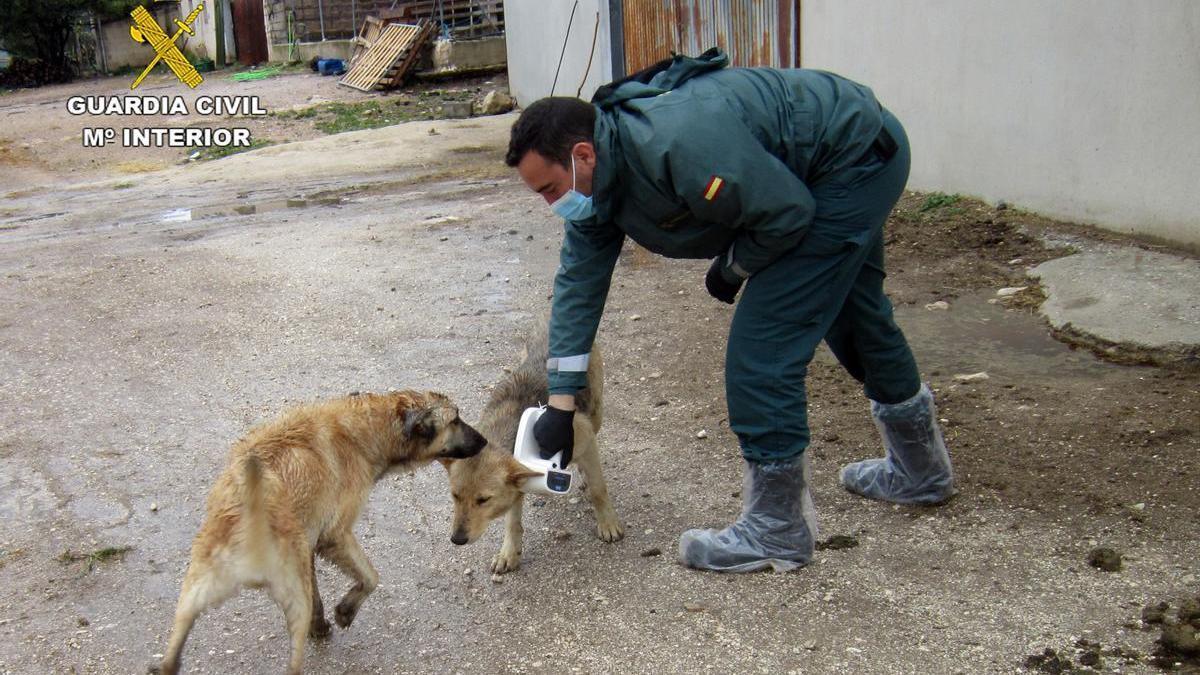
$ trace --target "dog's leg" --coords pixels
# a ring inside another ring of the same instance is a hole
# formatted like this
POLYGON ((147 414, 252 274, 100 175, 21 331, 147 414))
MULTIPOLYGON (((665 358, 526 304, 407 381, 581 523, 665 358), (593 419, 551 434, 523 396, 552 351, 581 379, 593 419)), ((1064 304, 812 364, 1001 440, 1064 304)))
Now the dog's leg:
POLYGON ((357 582, 345 595, 335 609, 335 622, 342 628, 348 628, 355 618, 362 604, 378 585, 379 576, 359 544, 351 532, 345 532, 333 542, 326 553, 327 557, 352 579, 357 582))
POLYGON ((181 653, 196 618, 208 607, 222 603, 236 591, 237 585, 210 572, 202 574, 196 571, 198 568, 194 561, 190 565, 185 576, 176 610, 174 622, 168 646, 160 663, 150 668, 148 672, 160 675, 174 675, 179 672, 181 653))
POLYGON ((313 619, 312 597, 315 590, 312 586, 312 553, 304 546, 295 548, 305 550, 288 551, 283 557, 289 563, 269 580, 268 593, 284 613, 291 642, 291 654, 288 671, 288 675, 298 675, 302 673, 307 638, 313 619))
POLYGON ((624 537, 623 527, 609 500, 606 484, 602 470, 597 439, 591 429, 575 424, 576 440, 575 456, 586 484, 587 495, 593 507, 597 523, 597 532, 600 539, 607 542, 614 542, 624 537))
POLYGON ((523 533, 522 516, 524 497, 523 494, 509 510, 506 515, 506 527, 503 542, 500 552, 494 556, 492 563, 492 571, 497 574, 502 574, 519 569, 522 550, 523 533))
POLYGON ((324 616, 324 612, 323 603, 318 589, 315 571, 315 554, 310 556, 310 576, 312 603, 312 618, 309 632, 311 637, 316 638, 323 638, 328 636, 331 631, 331 626, 324 616))

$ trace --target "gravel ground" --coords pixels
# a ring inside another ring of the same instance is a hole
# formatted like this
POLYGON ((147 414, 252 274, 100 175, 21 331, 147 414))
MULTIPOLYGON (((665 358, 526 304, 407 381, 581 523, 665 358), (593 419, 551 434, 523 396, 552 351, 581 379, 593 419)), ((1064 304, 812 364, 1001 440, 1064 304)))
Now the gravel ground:
MULTIPOLYGON (((601 334, 607 366, 604 448, 609 490, 629 536, 612 545, 596 540, 587 504, 545 499, 528 508, 522 569, 493 581, 487 567, 500 542, 500 526, 469 548, 449 543, 450 498, 439 466, 380 482, 356 531, 383 579, 352 627, 308 648, 308 672, 629 672, 996 673, 1083 666, 1097 652, 1103 672, 1198 671, 1195 662, 1153 659, 1158 630, 1141 620, 1143 606, 1195 596, 1199 589, 1196 532, 1200 391, 1195 373, 1111 364, 1052 340, 1032 301, 993 302, 997 288, 1024 284, 1024 268, 1059 254, 1040 243, 1054 223, 965 201, 926 209, 923 195, 910 195, 889 224, 890 293, 937 400, 963 493, 939 509, 900 507, 857 499, 836 485, 841 464, 879 453, 865 398, 824 349, 811 369, 813 483, 823 537, 845 537, 794 574, 726 576, 688 571, 674 561, 676 536, 686 527, 723 525, 740 509, 740 460, 723 409, 722 357, 731 311, 703 292, 704 261, 667 261, 628 247, 620 261, 601 334), (1088 565, 1095 548, 1112 547, 1123 563, 1114 573, 1088 565)), ((142 179, 118 191, 111 182, 31 188, 8 198, 0 223, 0 673, 138 673, 163 649, 190 542, 227 449, 249 426, 297 402, 361 391, 417 386, 445 391, 474 419, 504 367, 516 362, 519 338, 546 309, 561 233, 558 220, 499 163, 509 118, 393 127, 262 150, 142 179), (374 165, 379 147, 402 140, 411 152, 374 165), (319 170, 362 160, 361 172, 319 170)), ((184 653, 185 672, 279 672, 288 656, 282 617, 262 592, 247 591, 200 619, 184 653)), ((349 586, 330 566, 317 571, 328 604, 349 586)))

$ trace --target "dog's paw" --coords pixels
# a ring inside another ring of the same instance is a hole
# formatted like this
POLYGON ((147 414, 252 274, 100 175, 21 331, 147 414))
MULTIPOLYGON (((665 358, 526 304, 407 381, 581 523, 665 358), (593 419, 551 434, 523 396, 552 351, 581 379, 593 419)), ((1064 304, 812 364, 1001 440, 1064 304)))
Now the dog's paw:
POLYGON ((338 626, 344 629, 349 627, 355 619, 358 610, 351 604, 343 601, 335 608, 334 617, 338 626))
POLYGON ((502 551, 494 556, 491 565, 492 572, 496 574, 503 574, 517 570, 520 565, 521 551, 511 552, 506 552, 502 551))
POLYGON ((313 638, 325 638, 329 636, 331 632, 331 624, 322 616, 314 617, 314 618, 310 626, 309 635, 313 638))
POLYGON ((623 527, 615 517, 610 519, 604 519, 598 522, 597 529, 598 537, 602 540, 609 543, 615 542, 623 538, 625 534, 623 527))

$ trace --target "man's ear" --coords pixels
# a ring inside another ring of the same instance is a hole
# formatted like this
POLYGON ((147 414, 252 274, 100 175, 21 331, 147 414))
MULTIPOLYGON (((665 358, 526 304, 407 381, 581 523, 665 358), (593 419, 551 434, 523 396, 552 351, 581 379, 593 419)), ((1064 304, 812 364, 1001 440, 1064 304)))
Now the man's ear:
POLYGON ((571 155, 577 163, 585 165, 590 168, 594 168, 596 160, 596 155, 593 143, 586 141, 581 141, 572 146, 571 155))
POLYGON ((406 439, 417 437, 430 441, 436 434, 435 422, 432 410, 428 408, 407 409, 404 418, 404 435, 406 439))

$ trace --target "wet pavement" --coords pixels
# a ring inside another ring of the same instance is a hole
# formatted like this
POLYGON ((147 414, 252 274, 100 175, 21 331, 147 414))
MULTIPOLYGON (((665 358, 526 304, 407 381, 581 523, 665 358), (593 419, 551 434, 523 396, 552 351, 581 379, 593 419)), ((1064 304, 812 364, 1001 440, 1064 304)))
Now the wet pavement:
MULTIPOLYGON (((510 118, 396 127, 263 150, 141 179, 129 189, 102 182, 15 197, 0 223, 0 603, 0 673, 138 673, 163 649, 191 538, 227 449, 250 426, 295 403, 357 391, 429 386, 451 395, 473 419, 505 367, 516 361, 519 338, 545 312, 562 226, 497 160, 510 118), (132 550, 111 559, 69 561, 69 557, 126 545, 132 550)), ((730 313, 703 295, 704 261, 643 263, 627 251, 602 330, 608 353, 608 412, 601 437, 610 489, 629 536, 614 545, 597 540, 587 504, 545 500, 527 505, 524 562, 519 571, 493 580, 487 566, 500 541, 499 523, 473 547, 449 543, 450 500, 441 467, 381 480, 356 531, 383 580, 350 629, 309 645, 307 673, 818 672, 823 673, 1010 672, 1049 641, 1083 635, 1148 648, 1150 637, 1121 628, 1143 597, 1193 589, 1199 574, 1193 540, 1073 511, 1039 512, 963 475, 971 489, 942 509, 898 508, 854 498, 835 485, 839 462, 876 454, 863 400, 831 395, 833 364, 824 350, 815 365, 813 419, 822 426, 813 472, 823 535, 854 535, 860 546, 822 552, 813 566, 792 575, 720 576, 686 570, 673 561, 677 534, 688 527, 721 525, 737 512, 740 462, 722 415, 719 354, 730 313), (1080 564, 1091 538, 1115 539, 1129 555, 1126 574, 1106 574, 1080 564), (862 414, 852 432, 830 423, 849 400, 862 414), (706 318, 685 324, 681 313, 698 308, 706 318)), ((1036 315, 989 302, 992 292, 956 298, 947 312, 902 306, 897 314, 942 397, 975 401, 954 374, 981 372, 1029 397, 1051 373, 1086 390, 1127 387, 1138 376, 1054 341, 1036 315)), ((200 619, 184 653, 185 672, 281 672, 288 653, 281 614, 262 593, 248 590, 200 619)), ((349 585, 332 567, 320 565, 317 576, 329 607, 349 585)), ((998 408, 996 424, 1023 424, 1015 408, 998 408)), ((961 448, 964 465, 980 450, 961 448)), ((1121 672, 1151 672, 1136 662, 1121 672)))

